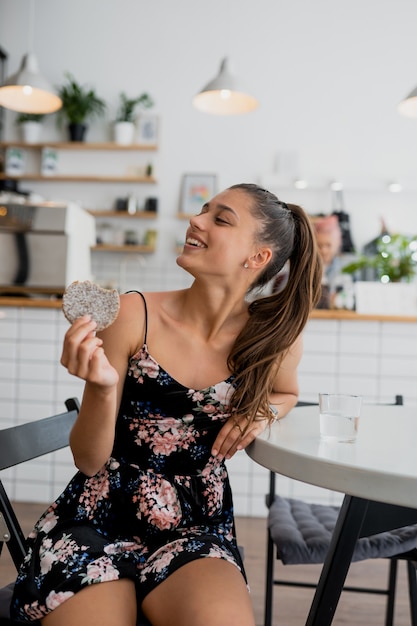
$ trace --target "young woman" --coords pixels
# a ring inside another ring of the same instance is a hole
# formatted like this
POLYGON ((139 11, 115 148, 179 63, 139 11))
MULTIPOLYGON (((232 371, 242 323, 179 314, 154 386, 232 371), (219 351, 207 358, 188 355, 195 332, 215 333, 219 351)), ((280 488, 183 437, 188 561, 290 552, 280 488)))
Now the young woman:
POLYGON ((297 369, 302 349, 301 333, 320 292, 321 266, 309 220, 301 208, 280 202, 273 194, 252 184, 240 184, 223 191, 202 207, 201 213, 191 218, 184 248, 176 262, 195 278, 191 288, 165 293, 129 293, 122 296, 119 316, 112 326, 96 336, 95 323, 87 316, 76 320, 66 334, 61 361, 68 371, 86 381, 81 409, 69 441, 79 471, 56 502, 48 509, 31 534, 28 555, 17 580, 13 605, 14 617, 24 621, 41 619, 44 626, 134 626, 139 609, 154 626, 255 626, 243 565, 235 539, 232 498, 225 462, 259 435, 273 420, 285 416, 298 400, 297 369), (248 295, 267 284, 289 259, 291 275, 283 292, 248 301, 248 295))

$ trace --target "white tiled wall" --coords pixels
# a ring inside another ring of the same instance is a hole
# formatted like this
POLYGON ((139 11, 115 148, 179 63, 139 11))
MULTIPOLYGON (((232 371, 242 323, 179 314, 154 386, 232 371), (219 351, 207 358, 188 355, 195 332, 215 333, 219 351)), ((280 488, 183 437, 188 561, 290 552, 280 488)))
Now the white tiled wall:
MULTIPOLYGON (((69 375, 59 363, 63 335, 68 325, 60 310, 48 309, 6 308, 0 309, 0 424, 1 428, 51 415, 65 410, 64 402, 66 398, 74 396, 81 397, 82 389, 82 382, 69 375)), ((10 495, 17 500, 47 502, 57 496, 74 471, 70 450, 65 449, 4 473, 2 477, 10 495)))
MULTIPOLYGON (((417 405, 417 324, 369 321, 346 321, 313 319, 308 322, 304 337, 304 353, 299 369, 300 397, 305 400, 317 400, 317 394, 320 390, 358 393, 363 395, 366 402, 392 402, 395 394, 402 394, 407 405, 417 405)), ((60 310, 3 307, 0 311, 0 428, 50 415, 64 410, 64 399, 74 396, 81 398, 83 385, 81 381, 69 375, 59 363, 63 335, 68 326, 60 310)), ((12 497, 17 500, 48 502, 58 495, 74 472, 70 450, 66 449, 7 472, 2 477, 12 497)), ((228 462, 234 496, 236 514, 248 516, 266 516, 265 495, 268 485, 268 471, 252 461, 243 451, 228 462)), ((280 476, 277 480, 277 488, 282 495, 306 498, 325 503, 340 503, 340 495, 280 476)), ((149 288, 143 284, 139 289, 149 288)))

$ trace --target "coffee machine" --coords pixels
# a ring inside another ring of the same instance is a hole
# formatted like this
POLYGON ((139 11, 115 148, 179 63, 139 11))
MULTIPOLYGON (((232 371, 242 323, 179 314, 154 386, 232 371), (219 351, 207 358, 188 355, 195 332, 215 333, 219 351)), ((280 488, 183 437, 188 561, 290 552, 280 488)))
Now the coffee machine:
POLYGON ((13 293, 29 293, 33 290, 39 292, 62 294, 66 286, 75 280, 92 280, 91 264, 91 249, 96 240, 94 217, 75 203, 44 202, 35 204, 28 202, 0 202, 0 286, 3 292, 8 286, 13 293))

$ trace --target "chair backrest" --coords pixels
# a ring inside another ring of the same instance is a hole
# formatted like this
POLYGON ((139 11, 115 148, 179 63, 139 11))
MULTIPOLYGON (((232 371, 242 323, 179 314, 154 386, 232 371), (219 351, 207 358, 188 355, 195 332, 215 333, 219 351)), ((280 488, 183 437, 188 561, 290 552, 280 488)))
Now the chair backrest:
POLYGON ((7 428, 0 431, 0 471, 57 450, 67 446, 69 442, 69 434, 79 410, 79 402, 75 397, 65 401, 67 411, 53 416, 7 428))
MULTIPOLYGON (((75 397, 65 400, 67 411, 56 415, 31 422, 0 430, 0 470, 6 469, 68 446, 70 431, 79 412, 79 402, 75 397)), ((0 481, 0 553, 4 543, 6 543, 16 568, 20 566, 26 552, 26 544, 24 535, 2 482, 0 481)))

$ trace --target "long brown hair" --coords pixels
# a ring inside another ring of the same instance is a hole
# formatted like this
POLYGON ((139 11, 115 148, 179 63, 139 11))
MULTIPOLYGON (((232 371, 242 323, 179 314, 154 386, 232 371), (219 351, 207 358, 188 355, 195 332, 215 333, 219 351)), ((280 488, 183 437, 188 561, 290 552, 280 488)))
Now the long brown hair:
POLYGON ((287 351, 302 331, 314 306, 320 299, 322 266, 310 220, 302 208, 296 205, 283 203, 272 193, 253 184, 238 184, 229 188, 243 191, 253 199, 251 210, 259 225, 257 241, 270 247, 273 254, 269 263, 249 290, 251 294, 267 285, 289 261, 289 278, 282 291, 254 299, 249 306, 249 319, 237 337, 228 358, 228 366, 235 374, 235 388, 230 403, 230 409, 246 415, 250 423, 258 415, 273 419, 269 405, 269 397, 276 374, 287 351))

